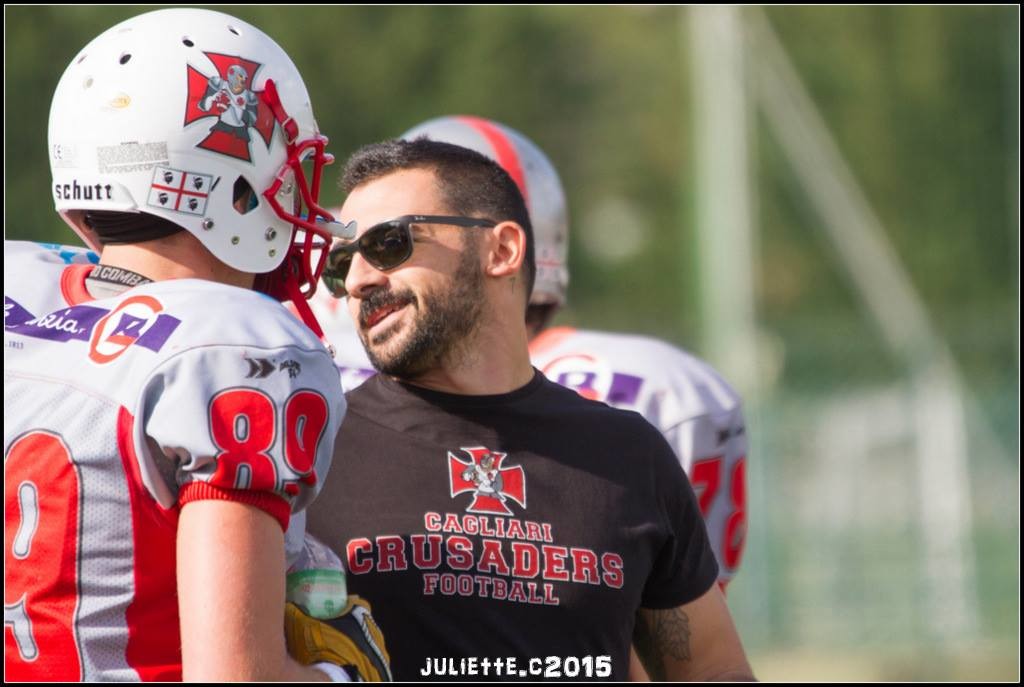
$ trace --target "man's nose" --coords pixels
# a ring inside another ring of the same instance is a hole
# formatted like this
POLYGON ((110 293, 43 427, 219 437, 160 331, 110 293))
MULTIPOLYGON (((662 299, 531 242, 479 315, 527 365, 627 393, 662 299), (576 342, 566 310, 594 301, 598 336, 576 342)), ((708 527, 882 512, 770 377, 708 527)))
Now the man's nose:
POLYGON ((387 285, 389 276, 383 271, 370 264, 358 251, 353 257, 345 282, 346 293, 358 298, 363 298, 374 290, 387 285))

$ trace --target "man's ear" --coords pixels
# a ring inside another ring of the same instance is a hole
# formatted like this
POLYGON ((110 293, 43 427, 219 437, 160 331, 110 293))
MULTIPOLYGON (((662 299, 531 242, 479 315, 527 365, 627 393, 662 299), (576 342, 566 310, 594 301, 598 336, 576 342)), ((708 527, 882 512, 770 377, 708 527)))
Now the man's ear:
POLYGON ((516 275, 521 269, 525 259, 527 238, 525 230, 517 223, 512 221, 504 221, 489 230, 487 261, 485 271, 487 275, 499 278, 516 275))

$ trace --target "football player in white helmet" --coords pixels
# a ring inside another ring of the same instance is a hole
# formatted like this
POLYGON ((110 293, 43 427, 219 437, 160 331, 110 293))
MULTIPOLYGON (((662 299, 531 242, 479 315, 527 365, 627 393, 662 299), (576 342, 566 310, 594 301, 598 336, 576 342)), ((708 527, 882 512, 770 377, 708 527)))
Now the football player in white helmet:
POLYGON ((128 19, 98 36, 74 56, 55 90, 49 121, 49 151, 55 209, 99 256, 99 265, 38 244, 5 241, 5 627, 5 678, 20 681, 346 679, 331 665, 316 671, 287 657, 285 635, 285 530, 290 519, 313 499, 323 482, 345 406, 331 358, 322 344, 275 300, 292 299, 311 327, 317 328, 303 297, 317 282, 332 219, 318 201, 323 166, 330 162, 302 78, 287 54, 261 30, 226 14, 198 9, 163 9, 128 19))
MULTIPOLYGON (((643 336, 582 330, 566 327, 548 328, 553 315, 565 304, 568 282, 568 215, 565 195, 557 171, 544 153, 522 134, 498 122, 472 116, 443 116, 422 123, 400 136, 408 140, 424 137, 473 149, 497 161, 516 181, 526 201, 536 240, 537 276, 527 313, 532 363, 549 378, 589 398, 604 401, 610 405, 639 412, 663 433, 686 471, 696 492, 719 567, 719 582, 723 589, 738 569, 746 535, 745 466, 747 441, 740 397, 711 366, 691 354, 665 342, 643 336)), ((339 349, 335 361, 342 371, 343 385, 347 391, 373 373, 345 308, 336 308, 325 292, 314 307, 326 318, 327 337, 339 349)))

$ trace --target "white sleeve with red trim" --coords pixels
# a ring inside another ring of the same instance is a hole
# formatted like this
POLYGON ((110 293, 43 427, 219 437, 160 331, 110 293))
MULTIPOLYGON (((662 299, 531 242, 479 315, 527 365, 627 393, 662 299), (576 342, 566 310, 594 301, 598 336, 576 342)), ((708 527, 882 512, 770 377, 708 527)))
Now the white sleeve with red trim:
POLYGON ((259 350, 256 358, 253 347, 212 346, 188 350, 166 361, 149 379, 144 391, 135 433, 144 481, 161 503, 221 498, 249 503, 271 513, 286 529, 289 514, 306 506, 319 490, 329 468, 334 441, 345 408, 336 373, 326 352, 287 347, 259 350))

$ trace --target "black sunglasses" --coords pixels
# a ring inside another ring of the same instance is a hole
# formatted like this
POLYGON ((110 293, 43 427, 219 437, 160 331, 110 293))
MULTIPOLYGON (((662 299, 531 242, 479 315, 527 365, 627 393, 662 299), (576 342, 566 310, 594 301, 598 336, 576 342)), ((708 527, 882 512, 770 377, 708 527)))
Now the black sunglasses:
POLYGON ((328 290, 336 297, 346 296, 345 282, 355 253, 360 253, 366 261, 379 270, 390 270, 402 264, 411 257, 413 250, 412 224, 439 224, 466 227, 490 228, 496 226, 496 222, 488 219, 456 216, 406 215, 372 226, 356 240, 337 244, 329 252, 321 278, 328 290))

